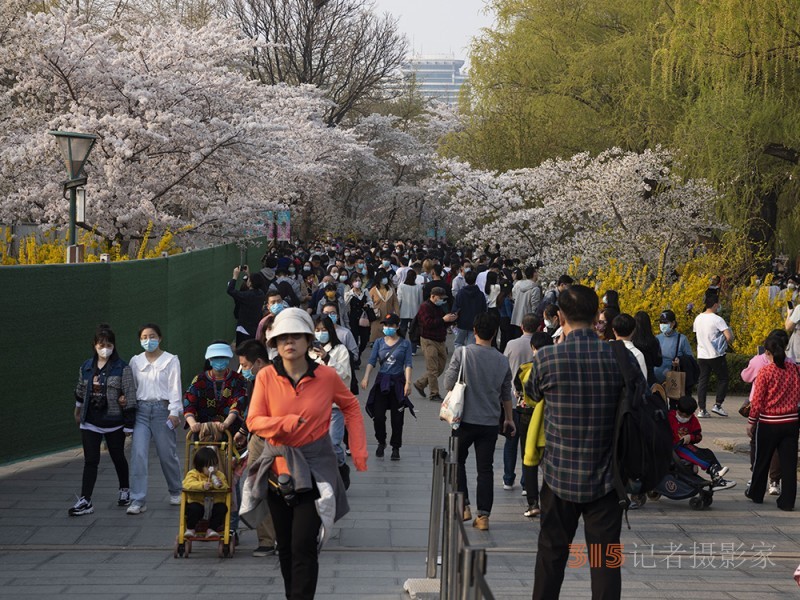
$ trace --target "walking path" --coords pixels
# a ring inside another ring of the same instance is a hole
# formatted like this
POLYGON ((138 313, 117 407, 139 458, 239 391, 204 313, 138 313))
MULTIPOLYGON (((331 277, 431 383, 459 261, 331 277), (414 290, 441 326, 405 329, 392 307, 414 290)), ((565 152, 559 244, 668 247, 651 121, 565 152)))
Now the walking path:
MULTIPOLYGON (((217 559, 215 546, 195 545, 190 559, 173 559, 172 550, 178 526, 178 508, 168 505, 168 496, 155 453, 151 454, 148 512, 132 517, 116 505, 116 478, 108 455, 102 456, 92 515, 67 517, 67 510, 80 486, 82 455, 77 449, 0 467, 0 598, 58 598, 62 600, 214 600, 229 594, 239 600, 276 600, 285 598, 276 557, 255 558, 250 555, 257 544, 254 532, 244 531, 234 559, 217 559)), ((771 496, 759 507, 742 497, 749 474, 747 456, 720 450, 745 441, 745 420, 735 413, 742 399, 730 397, 726 404, 732 417, 702 420, 706 443, 715 450, 739 486, 716 494, 710 510, 694 512, 686 501, 659 500, 629 514, 631 529, 623 528, 626 561, 623 567, 623 596, 627 598, 677 598, 722 599, 785 598, 799 594, 792 575, 800 560, 800 521, 795 514, 778 511, 771 496)), ((424 577, 433 446, 447 446, 448 428, 438 420, 438 407, 414 393, 418 419, 407 416, 401 462, 370 457, 368 473, 353 473, 349 494, 351 513, 338 523, 332 540, 322 553, 317 599, 396 600, 409 597, 402 589, 405 579, 424 577)), ((539 522, 522 517, 526 504, 517 484, 511 492, 502 490, 502 438, 495 454, 495 503, 489 532, 467 528, 470 540, 488 547, 488 579, 497 599, 530 598, 539 522)), ((588 566, 567 569, 562 598, 586 599, 590 596, 588 566)), ((422 372, 423 358, 414 359, 414 373, 422 372)), ((467 472, 474 487, 474 463, 467 472)))

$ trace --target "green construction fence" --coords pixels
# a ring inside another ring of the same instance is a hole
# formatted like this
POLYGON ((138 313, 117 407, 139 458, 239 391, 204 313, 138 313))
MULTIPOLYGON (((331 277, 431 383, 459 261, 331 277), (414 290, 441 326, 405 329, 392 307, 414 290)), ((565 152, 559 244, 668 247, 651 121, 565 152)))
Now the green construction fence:
POLYGON ((202 369, 205 347, 215 339, 235 340, 234 302, 225 290, 234 268, 244 259, 256 272, 268 241, 260 238, 249 242, 244 250, 234 243, 157 259, 118 262, 0 267, 0 361, 3 384, 6 432, 0 439, 0 464, 80 445, 80 434, 73 417, 75 387, 80 364, 92 355, 94 330, 99 323, 109 323, 115 333, 119 354, 126 360, 141 351, 137 334, 140 326, 150 321, 160 326, 163 334, 163 348, 180 357, 184 386, 202 369))

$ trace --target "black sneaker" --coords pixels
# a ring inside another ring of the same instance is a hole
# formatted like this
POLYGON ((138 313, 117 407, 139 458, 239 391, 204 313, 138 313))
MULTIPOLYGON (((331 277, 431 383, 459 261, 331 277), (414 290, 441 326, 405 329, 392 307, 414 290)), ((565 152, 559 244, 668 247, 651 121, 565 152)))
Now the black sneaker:
POLYGON ((375 456, 380 458, 384 457, 385 445, 386 444, 379 444, 376 450, 375 456))
POLYGON ((79 516, 93 513, 93 506, 91 500, 84 497, 80 497, 77 501, 74 506, 69 509, 68 512, 69 516, 79 516))
POLYGON ((130 493, 128 488, 119 488, 118 506, 129 506, 131 503, 130 493))
POLYGON ((259 546, 252 552, 252 556, 257 557, 265 557, 275 555, 276 551, 274 547, 264 546, 259 546))
POLYGON ((438 394, 434 394, 429 397, 429 401, 439 403, 443 402, 443 398, 438 394))
POLYGON ((390 460, 395 461, 399 461, 400 459, 399 448, 393 448, 392 451, 390 460))

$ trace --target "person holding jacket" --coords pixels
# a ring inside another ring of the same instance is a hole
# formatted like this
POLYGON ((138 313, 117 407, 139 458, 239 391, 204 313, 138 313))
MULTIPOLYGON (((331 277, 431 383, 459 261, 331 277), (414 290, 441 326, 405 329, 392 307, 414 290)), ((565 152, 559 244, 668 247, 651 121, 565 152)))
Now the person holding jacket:
POLYGON ((415 388, 424 398, 426 387, 430 392, 429 400, 435 402, 441 402, 438 378, 443 372, 447 363, 447 351, 445 343, 449 324, 458 318, 453 314, 445 314, 445 308, 447 300, 447 291, 441 287, 435 287, 431 289, 430 297, 424 302, 420 306, 417 316, 419 326, 421 346, 425 360, 426 372, 421 378, 414 383, 415 388))
POLYGON ((69 516, 79 516, 93 513, 92 494, 96 482, 100 457, 101 443, 104 439, 116 471, 119 485, 118 506, 130 505, 129 470, 124 451, 125 437, 133 431, 136 409, 136 387, 130 367, 118 354, 115 343, 115 335, 108 325, 102 324, 96 330, 93 341, 94 354, 80 366, 78 383, 75 392, 75 403, 74 416, 81 432, 84 460, 81 494, 77 501, 68 511, 69 516))
POLYGON ((454 342, 455 349, 475 342, 473 327, 476 317, 487 312, 486 298, 482 290, 476 285, 477 275, 475 271, 470 270, 464 274, 465 284, 457 294, 453 307, 453 314, 457 315, 457 330, 454 342))
POLYGON ((307 355, 316 331, 311 317, 300 308, 287 308, 278 315, 269 334, 268 344, 277 347, 279 355, 272 364, 258 371, 247 417, 248 430, 266 441, 262 455, 254 458, 245 487, 246 493, 254 472, 268 471, 278 464, 275 459, 281 456, 288 468, 293 490, 285 495, 269 484, 266 498, 275 527, 280 565, 286 596, 289 600, 305 600, 314 598, 319 573, 318 538, 327 539, 333 524, 349 511, 345 490, 337 468, 337 459, 328 435, 332 407, 335 403, 342 410, 349 433, 352 458, 357 471, 367 471, 366 435, 358 401, 333 368, 318 364, 307 355))

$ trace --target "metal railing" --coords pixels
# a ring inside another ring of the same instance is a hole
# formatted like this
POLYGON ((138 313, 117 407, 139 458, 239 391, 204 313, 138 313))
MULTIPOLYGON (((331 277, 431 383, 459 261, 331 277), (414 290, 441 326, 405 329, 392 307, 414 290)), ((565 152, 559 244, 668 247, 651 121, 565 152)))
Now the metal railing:
POLYGON ((448 450, 437 446, 433 451, 433 473, 428 543, 426 577, 435 578, 437 573, 438 549, 440 538, 442 548, 441 557, 440 600, 494 600, 494 596, 485 578, 486 568, 486 552, 483 546, 470 544, 463 522, 464 504, 464 494, 457 491, 457 472, 458 438, 450 437, 448 450))

